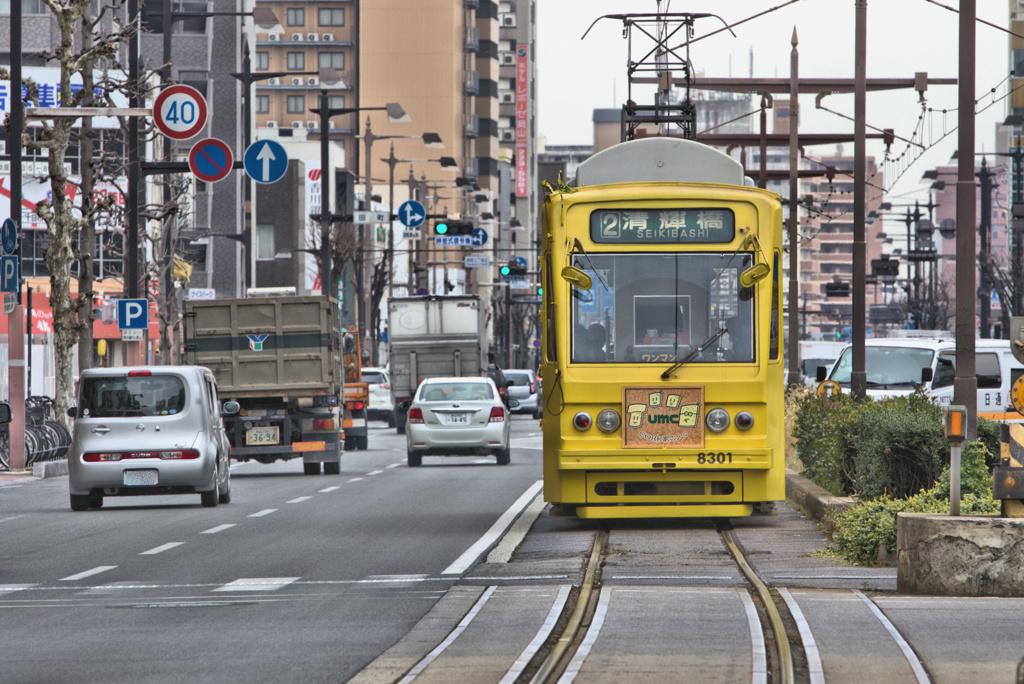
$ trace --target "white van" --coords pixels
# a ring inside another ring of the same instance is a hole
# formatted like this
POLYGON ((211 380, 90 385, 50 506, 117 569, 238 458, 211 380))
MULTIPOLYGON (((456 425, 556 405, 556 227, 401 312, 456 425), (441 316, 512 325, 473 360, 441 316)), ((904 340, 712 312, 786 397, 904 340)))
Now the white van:
MULTIPOLYGON (((918 385, 923 385, 926 394, 942 405, 951 404, 953 397, 953 383, 955 372, 955 340, 951 338, 929 340, 906 338, 890 338, 865 341, 865 363, 868 397, 900 396, 912 393, 918 385)), ((975 363, 978 386, 977 403, 978 416, 992 420, 1022 420, 1022 416, 1013 409, 1010 397, 1012 370, 1024 368, 1012 355, 1008 340, 976 339, 975 344, 975 363)), ((848 344, 826 377, 840 383, 848 392, 852 368, 852 347, 848 344)))
POLYGON ((805 384, 816 386, 816 369, 820 366, 831 367, 848 344, 844 342, 826 341, 800 341, 799 346, 799 370, 805 384))

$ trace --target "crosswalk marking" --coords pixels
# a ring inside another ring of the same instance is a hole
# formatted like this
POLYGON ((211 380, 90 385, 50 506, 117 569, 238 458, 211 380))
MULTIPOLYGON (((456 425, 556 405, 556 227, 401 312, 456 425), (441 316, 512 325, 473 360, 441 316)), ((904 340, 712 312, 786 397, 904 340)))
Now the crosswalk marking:
POLYGON ((300 579, 300 577, 274 577, 269 578, 241 578, 212 590, 220 592, 241 591, 275 591, 300 579))

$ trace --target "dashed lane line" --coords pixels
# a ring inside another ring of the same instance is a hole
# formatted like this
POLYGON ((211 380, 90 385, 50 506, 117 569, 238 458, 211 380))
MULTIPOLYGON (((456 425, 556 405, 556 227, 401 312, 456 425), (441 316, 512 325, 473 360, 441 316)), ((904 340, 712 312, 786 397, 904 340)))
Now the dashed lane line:
POLYGON ((372 476, 383 473, 385 471, 381 470, 375 470, 368 473, 367 472, 367 476, 372 476))
POLYGON ((262 517, 270 514, 279 510, 275 508, 270 509, 264 509, 258 512, 249 515, 246 517, 255 518, 262 517))
POLYGON ((285 502, 290 504, 295 503, 300 503, 312 499, 312 496, 301 496, 285 502))
POLYGON ((237 525, 233 523, 223 524, 200 532, 200 534, 215 534, 231 528, 237 525))
POLYGON ((359 477, 355 477, 357 478, 350 478, 352 479, 348 480, 348 483, 359 482, 357 481, 361 481, 365 478, 359 477))
POLYGON ((340 489, 340 486, 331 486, 323 489, 319 490, 318 489, 319 493, 328 493, 340 489))
POLYGON ((185 544, 182 542, 171 542, 140 553, 139 555, 156 555, 185 544))
POLYGON ((117 566, 105 566, 98 566, 92 569, 82 572, 63 578, 58 581, 75 581, 87 578, 116 568, 117 566))

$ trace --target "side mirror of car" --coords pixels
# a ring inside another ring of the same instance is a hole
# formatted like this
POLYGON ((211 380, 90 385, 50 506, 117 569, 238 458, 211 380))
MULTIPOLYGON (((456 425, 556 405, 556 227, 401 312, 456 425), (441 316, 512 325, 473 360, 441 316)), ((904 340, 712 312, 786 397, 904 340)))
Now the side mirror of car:
MULTIPOLYGON (((68 406, 67 413, 68 417, 74 418, 78 418, 78 410, 76 406, 68 406)), ((10 418, 9 407, 8 408, 8 419, 1 422, 9 422, 10 418)))
POLYGON ((826 366, 817 366, 816 371, 816 381, 820 383, 826 379, 827 371, 826 366))
POLYGON ((518 407, 521 403, 519 401, 514 399, 510 399, 508 403, 510 409, 518 407))
POLYGON ((405 401, 401 401, 398 405, 398 409, 403 411, 407 411, 411 405, 411 401, 409 400, 403 400, 405 401))
POLYGON ((223 404, 222 411, 222 415, 230 415, 237 414, 240 410, 240 404, 235 401, 228 401, 223 404))
POLYGON ((9 404, 5 403, 0 403, 0 424, 8 424, 11 420, 11 410, 9 404))
POLYGON ((921 373, 921 384, 929 382, 933 379, 933 369, 930 367, 923 367, 921 373))

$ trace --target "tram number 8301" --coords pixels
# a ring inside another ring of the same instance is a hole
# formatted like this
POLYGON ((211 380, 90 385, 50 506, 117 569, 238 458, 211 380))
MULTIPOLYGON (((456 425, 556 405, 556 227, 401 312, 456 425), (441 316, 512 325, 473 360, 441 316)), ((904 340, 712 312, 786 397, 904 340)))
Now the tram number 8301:
POLYGON ((732 463, 732 453, 730 452, 707 453, 703 452, 699 452, 697 455, 697 464, 721 464, 732 463))

